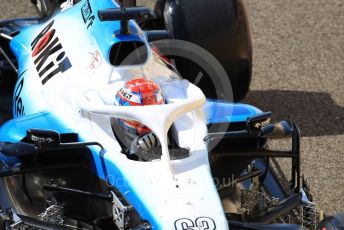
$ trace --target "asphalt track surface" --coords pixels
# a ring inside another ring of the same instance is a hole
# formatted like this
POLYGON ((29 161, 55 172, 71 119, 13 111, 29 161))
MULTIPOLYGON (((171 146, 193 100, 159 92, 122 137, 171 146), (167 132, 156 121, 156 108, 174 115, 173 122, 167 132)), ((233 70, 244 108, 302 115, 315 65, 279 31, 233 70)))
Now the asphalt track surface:
MULTIPOLYGON (((302 166, 303 172, 311 187, 315 200, 326 213, 344 212, 344 89, 344 0, 315 0, 311 1, 297 0, 247 0, 252 24, 254 60, 253 77, 250 93, 245 101, 267 111, 273 111, 275 119, 290 118, 299 124, 302 132, 302 166)), ((0 0, 0 17, 3 18, 35 14, 28 0, 0 0)), ((151 5, 153 0, 140 1, 151 5)))

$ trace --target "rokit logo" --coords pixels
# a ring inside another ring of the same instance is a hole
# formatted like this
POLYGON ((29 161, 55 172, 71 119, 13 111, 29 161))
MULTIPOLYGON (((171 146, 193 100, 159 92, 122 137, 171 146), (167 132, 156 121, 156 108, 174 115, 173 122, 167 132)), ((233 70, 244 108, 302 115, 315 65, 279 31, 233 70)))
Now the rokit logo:
POLYGON ((194 222, 193 220, 186 218, 182 218, 175 221, 175 230, 215 230, 216 228, 216 226, 214 220, 208 217, 198 217, 200 218, 196 218, 194 222))
POLYGON ((84 4, 81 9, 81 13, 83 18, 84 23, 87 24, 87 29, 88 29, 92 26, 95 19, 95 15, 94 17, 91 6, 89 0, 87 0, 84 4))
POLYGON ((47 83, 54 76, 59 73, 62 73, 72 67, 71 63, 64 50, 60 42, 55 29, 51 29, 54 23, 54 20, 49 23, 33 41, 31 44, 32 50, 32 57, 34 58, 34 62, 35 66, 43 85, 47 83))
POLYGON ((121 88, 119 91, 121 96, 125 98, 130 100, 131 99, 133 95, 126 91, 125 89, 121 88))
POLYGON ((102 63, 102 58, 100 53, 97 49, 94 53, 91 53, 92 57, 90 67, 91 69, 95 69, 99 68, 102 63))

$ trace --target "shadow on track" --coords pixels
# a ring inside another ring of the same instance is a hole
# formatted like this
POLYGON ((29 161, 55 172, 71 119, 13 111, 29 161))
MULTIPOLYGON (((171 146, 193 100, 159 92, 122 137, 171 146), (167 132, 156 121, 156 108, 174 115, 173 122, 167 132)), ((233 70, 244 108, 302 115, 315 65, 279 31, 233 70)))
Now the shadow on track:
POLYGON ((265 91, 251 91, 244 102, 251 104, 265 111, 272 111, 274 120, 289 119, 289 118, 297 123, 300 127, 302 136, 306 136, 310 137, 314 136, 337 135, 344 134, 344 107, 338 106, 328 93, 316 92, 288 91, 274 90, 269 90, 265 91))

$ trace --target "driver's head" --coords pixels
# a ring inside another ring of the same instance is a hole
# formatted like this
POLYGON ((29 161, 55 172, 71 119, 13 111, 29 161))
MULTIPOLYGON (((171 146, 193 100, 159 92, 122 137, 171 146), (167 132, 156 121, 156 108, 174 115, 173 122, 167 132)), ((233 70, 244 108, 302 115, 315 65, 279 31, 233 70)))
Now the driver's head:
MULTIPOLYGON (((116 97, 115 104, 118 106, 134 106, 157 105, 164 104, 164 99, 163 94, 159 86, 153 81, 142 78, 136 78, 138 79, 131 80, 125 83, 123 87, 117 92, 116 97)), ((123 119, 119 119, 120 125, 129 133, 138 136, 151 132, 151 130, 147 127, 138 122, 130 120, 123 119)))

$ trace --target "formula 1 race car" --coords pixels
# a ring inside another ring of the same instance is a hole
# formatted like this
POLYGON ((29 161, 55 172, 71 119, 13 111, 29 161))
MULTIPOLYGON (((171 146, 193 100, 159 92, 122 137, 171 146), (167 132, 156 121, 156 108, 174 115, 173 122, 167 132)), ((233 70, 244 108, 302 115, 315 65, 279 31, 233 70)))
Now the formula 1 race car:
MULTIPOLYGON (((173 42, 162 40, 174 35, 172 31, 148 31, 141 28, 158 28, 159 20, 150 9, 143 7, 125 7, 111 0, 84 0, 77 2, 69 1, 44 17, 12 19, 0 21, 0 93, 1 97, 0 160, 0 229, 173 229, 177 230, 196 229, 295 229, 304 228, 315 229, 323 216, 311 199, 308 187, 301 176, 300 161, 300 133, 297 125, 289 121, 271 123, 271 114, 249 105, 229 102, 225 94, 229 89, 226 84, 214 84, 216 89, 208 91, 205 83, 199 87, 182 77, 180 68, 193 69, 186 60, 177 60, 178 72, 167 56, 176 56, 170 53, 165 56, 161 44, 167 44, 167 51, 173 42), (114 103, 119 92, 120 100, 141 99, 135 93, 127 92, 122 85, 139 78, 152 82, 160 88, 164 103, 143 106, 114 103), (125 142, 126 133, 114 123, 119 121, 142 124, 154 134, 155 147, 150 150, 132 149, 125 142), (290 138, 290 149, 276 150, 268 146, 271 138, 290 138), (282 170, 278 158, 290 158, 290 169, 282 170), (214 99, 214 92, 221 96, 214 99)), ((174 1, 166 1, 165 20, 175 8, 168 6, 174 1)), ((231 78, 225 77, 220 82, 228 83, 231 78)), ((222 34, 211 34, 216 37, 222 34)))

